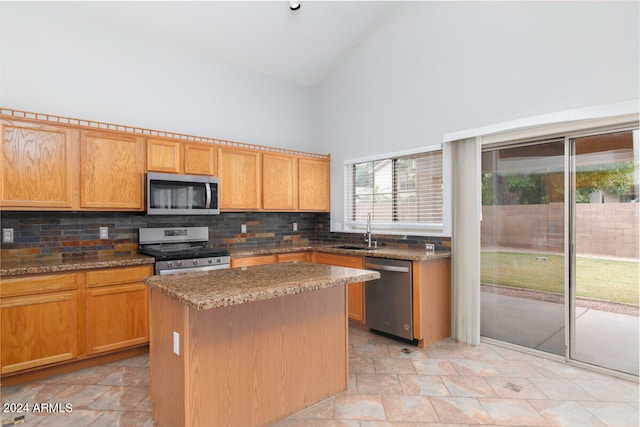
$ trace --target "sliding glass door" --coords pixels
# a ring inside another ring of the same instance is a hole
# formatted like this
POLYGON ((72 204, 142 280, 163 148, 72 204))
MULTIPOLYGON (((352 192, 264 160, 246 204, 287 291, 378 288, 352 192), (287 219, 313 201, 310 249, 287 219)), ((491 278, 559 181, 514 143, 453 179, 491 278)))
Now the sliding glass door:
POLYGON ((571 330, 570 357, 574 359, 605 368, 638 375, 639 359, 638 355, 639 343, 638 294, 639 275, 638 182, 638 130, 592 135, 571 139, 572 229, 575 243, 572 247, 570 292, 571 296, 570 312, 571 330))
POLYGON ((573 360, 638 376, 639 368, 639 227, 639 152, 638 129, 595 133, 544 141, 485 147, 482 154, 481 292, 481 333, 483 337, 566 357, 573 360))
POLYGON ((559 355, 565 355, 565 253, 564 200, 565 143, 563 139, 527 145, 506 146, 485 150, 482 155, 481 285, 481 336, 559 355))

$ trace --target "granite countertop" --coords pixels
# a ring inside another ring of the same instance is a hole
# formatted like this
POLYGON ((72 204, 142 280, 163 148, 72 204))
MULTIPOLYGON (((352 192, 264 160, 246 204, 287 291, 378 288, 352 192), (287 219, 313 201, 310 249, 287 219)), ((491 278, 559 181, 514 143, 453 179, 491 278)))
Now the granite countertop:
MULTIPOLYGON (((34 274, 41 274, 114 267, 122 267, 154 263, 155 258, 135 253, 88 258, 75 259, 45 258, 19 260, 3 258, 0 267, 0 277, 7 277, 34 274)), ((420 249, 382 247, 371 250, 342 249, 337 247, 345 244, 319 242, 314 243, 280 246, 261 246, 230 249, 231 257, 253 256, 306 251, 313 251, 358 256, 369 256, 392 259, 419 261, 426 261, 434 259, 449 258, 452 254, 447 251, 437 251, 430 254, 420 249)))
POLYGON ((379 272, 303 262, 273 264, 174 275, 146 277, 143 282, 152 290, 169 296, 190 307, 201 310, 223 307, 297 294, 310 291, 380 278, 379 272))
POLYGON ((52 273, 94 269, 114 267, 121 267, 150 264, 154 264, 155 258, 133 253, 126 255, 117 255, 91 258, 73 259, 47 258, 23 260, 9 260, 3 259, 0 268, 0 277, 7 277, 33 274, 52 273))
MULTIPOLYGON (((331 242, 333 243, 310 243, 306 245, 266 246, 249 247, 233 249, 230 251, 231 257, 253 256, 264 255, 302 251, 312 251, 345 255, 363 256, 367 256, 391 259, 418 261, 426 261, 434 259, 447 258, 451 258, 451 252, 447 251, 436 251, 428 254, 424 249, 398 248, 384 246, 382 247, 363 250, 359 249, 344 249, 338 247, 348 244, 331 242)), ((361 246, 356 244, 352 244, 352 246, 361 246)))

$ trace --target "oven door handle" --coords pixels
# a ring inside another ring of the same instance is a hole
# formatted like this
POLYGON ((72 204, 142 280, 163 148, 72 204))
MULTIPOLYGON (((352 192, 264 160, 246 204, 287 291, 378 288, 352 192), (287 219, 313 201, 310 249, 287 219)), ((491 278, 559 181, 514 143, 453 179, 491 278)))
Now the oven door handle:
POLYGON ((170 275, 182 273, 188 273, 210 271, 215 270, 226 269, 230 268, 228 264, 222 264, 220 265, 208 266, 194 267, 182 268, 167 270, 160 270, 158 275, 170 275))
POLYGON ((374 263, 365 263, 365 269, 367 268, 375 270, 386 271, 405 273, 409 273, 409 268, 405 267, 393 266, 376 264, 374 263))
POLYGON ((206 199, 205 205, 205 209, 210 209, 212 198, 211 188, 211 184, 209 183, 205 183, 206 199))

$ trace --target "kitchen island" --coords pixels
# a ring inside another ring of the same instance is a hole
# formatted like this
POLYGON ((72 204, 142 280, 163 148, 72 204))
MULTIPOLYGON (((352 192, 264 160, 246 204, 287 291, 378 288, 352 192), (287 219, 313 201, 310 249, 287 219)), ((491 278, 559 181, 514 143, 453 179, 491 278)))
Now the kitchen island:
POLYGON ((154 420, 161 426, 265 426, 346 389, 348 381, 347 290, 345 285, 379 278, 379 272, 301 262, 275 264, 165 276, 152 276, 143 280, 151 289, 151 390, 154 420))

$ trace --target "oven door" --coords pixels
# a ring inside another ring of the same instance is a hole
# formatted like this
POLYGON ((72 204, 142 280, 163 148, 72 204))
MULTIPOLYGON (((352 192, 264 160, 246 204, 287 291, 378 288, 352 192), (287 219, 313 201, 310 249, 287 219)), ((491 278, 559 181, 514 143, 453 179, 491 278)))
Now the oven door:
POLYGON ((210 265, 198 267, 190 267, 156 271, 156 275, 169 275, 183 273, 201 272, 214 270, 225 269, 229 268, 229 264, 223 264, 221 265, 210 265))

